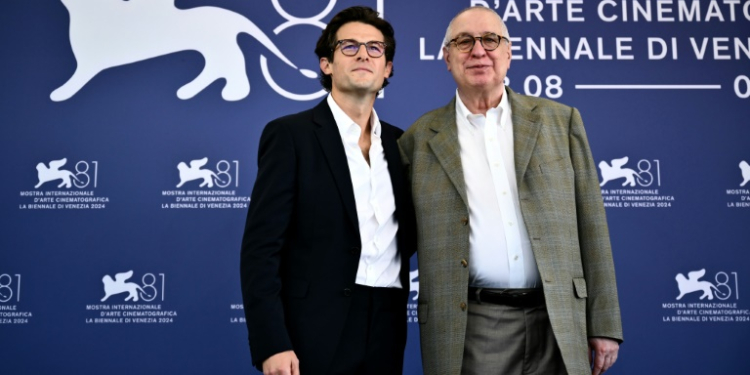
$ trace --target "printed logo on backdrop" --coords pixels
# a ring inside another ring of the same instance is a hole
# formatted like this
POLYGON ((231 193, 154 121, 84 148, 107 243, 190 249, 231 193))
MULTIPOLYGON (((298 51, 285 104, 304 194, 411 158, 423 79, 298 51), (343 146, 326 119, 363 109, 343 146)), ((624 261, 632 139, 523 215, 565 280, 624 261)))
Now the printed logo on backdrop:
POLYGON ((246 319, 244 313, 244 306, 241 302, 236 304, 230 304, 230 324, 235 324, 239 323, 244 324, 246 323, 246 319))
POLYGON ((105 274, 101 279, 102 293, 97 304, 86 304, 86 324, 173 324, 177 316, 177 311, 165 309, 163 305, 165 301, 166 277, 164 273, 144 273, 138 278, 133 278, 135 272, 132 270, 111 275, 105 274))
POLYGON ((203 158, 186 161, 180 161, 176 166, 177 174, 177 182, 174 189, 162 190, 161 195, 166 200, 161 203, 161 209, 247 209, 250 198, 246 196, 238 196, 235 189, 239 187, 239 172, 240 164, 238 160, 219 160, 214 164, 209 162, 208 156, 203 158))
MULTIPOLYGON (((192 98, 218 79, 226 80, 222 93, 223 100, 234 101, 243 99, 250 94, 250 84, 246 72, 245 55, 237 43, 237 34, 246 33, 253 37, 279 60, 298 73, 301 80, 317 82, 318 74, 312 70, 299 68, 283 54, 269 36, 245 16, 222 8, 206 6, 187 9, 177 9, 172 0, 131 1, 117 0, 104 1, 86 0, 62 0, 70 15, 70 41, 77 64, 75 72, 65 83, 51 93, 50 98, 57 102, 67 100, 74 95, 99 73, 107 69, 150 59, 180 51, 193 50, 201 53, 205 61, 205 66, 200 74, 177 90, 177 97, 184 100, 192 98)), ((292 15, 282 8, 278 0, 270 0, 278 14, 286 20, 273 30, 275 36, 294 26, 307 25, 324 29, 326 25, 321 21, 333 11, 337 0, 329 0, 320 13, 309 18, 300 18, 292 15)), ((283 88, 272 76, 268 59, 260 53, 260 67, 267 84, 280 95, 291 100, 304 101, 320 98, 327 93, 316 84, 316 90, 308 93, 296 93, 283 88)), ((276 74, 290 75, 288 69, 276 74)), ((315 44, 311 38, 310 45, 315 44)))
POLYGON ((20 191, 21 202, 19 204, 19 209, 26 210, 69 210, 92 209, 105 209, 109 202, 109 198, 95 195, 98 182, 99 162, 82 160, 68 164, 68 158, 63 158, 46 162, 39 162, 36 166, 36 173, 37 179, 36 184, 29 182, 29 190, 20 191))
POLYGON ((417 311, 419 292, 419 280, 418 269, 410 271, 409 277, 410 281, 409 286, 410 292, 410 296, 407 303, 407 323, 418 323, 418 315, 417 311))
POLYGON ((686 276, 682 273, 678 273, 674 278, 676 285, 675 295, 667 302, 662 302, 662 308, 663 312, 662 321, 670 323, 689 322, 687 323, 740 322, 750 323, 750 310, 740 307, 740 284, 738 272, 718 271, 709 275, 704 267, 703 269, 688 271, 686 276))
POLYGON ((628 165, 629 157, 625 156, 607 161, 600 161, 598 166, 602 179, 600 186, 605 207, 620 208, 670 208, 674 204, 675 198, 671 195, 667 195, 660 193, 661 183, 661 162, 657 159, 641 159, 632 165, 628 165))
POLYGON ((739 169, 741 176, 741 181, 739 184, 739 188, 732 188, 726 189, 726 194, 729 200, 727 203, 727 207, 732 208, 750 208, 750 185, 747 184, 750 182, 750 165, 747 161, 743 160, 739 164, 739 169))
POLYGON ((21 324, 29 324, 34 314, 29 311, 23 311, 20 306, 21 302, 21 286, 22 274, 0 273, 0 325, 21 324))

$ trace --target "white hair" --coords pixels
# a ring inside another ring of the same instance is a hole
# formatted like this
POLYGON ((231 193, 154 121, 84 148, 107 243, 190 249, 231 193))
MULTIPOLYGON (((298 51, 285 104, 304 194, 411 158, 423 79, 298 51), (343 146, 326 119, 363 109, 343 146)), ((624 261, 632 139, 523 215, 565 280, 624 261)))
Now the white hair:
POLYGON ((454 16, 447 28, 445 36, 443 42, 443 46, 446 46, 452 38, 452 30, 453 22, 462 14, 468 11, 473 10, 484 10, 491 13, 497 17, 500 22, 502 30, 502 36, 510 40, 510 36, 507 28, 501 17, 493 10, 489 8, 480 5, 469 7, 464 9, 454 16))

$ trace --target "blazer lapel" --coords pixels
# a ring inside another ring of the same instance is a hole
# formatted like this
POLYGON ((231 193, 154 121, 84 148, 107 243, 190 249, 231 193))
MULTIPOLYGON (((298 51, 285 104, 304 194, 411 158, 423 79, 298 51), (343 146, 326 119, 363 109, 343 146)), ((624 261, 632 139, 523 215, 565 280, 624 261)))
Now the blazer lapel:
POLYGON ((322 150, 335 181, 347 214, 355 229, 359 232, 359 227, 355 200, 347 158, 340 134, 332 113, 327 103, 326 98, 313 109, 313 121, 316 125, 315 133, 322 150))
POLYGON ((468 208, 468 200, 466 194, 465 181, 462 168, 456 120, 455 98, 446 106, 442 108, 442 114, 437 117, 437 121, 430 125, 430 129, 436 133, 428 142, 429 145, 436 157, 466 206, 468 208))
POLYGON ((527 169, 529 161, 533 152, 541 126, 540 115, 535 111, 537 106, 526 102, 523 97, 516 94, 508 87, 506 87, 512 114, 516 176, 519 183, 520 184, 527 169))

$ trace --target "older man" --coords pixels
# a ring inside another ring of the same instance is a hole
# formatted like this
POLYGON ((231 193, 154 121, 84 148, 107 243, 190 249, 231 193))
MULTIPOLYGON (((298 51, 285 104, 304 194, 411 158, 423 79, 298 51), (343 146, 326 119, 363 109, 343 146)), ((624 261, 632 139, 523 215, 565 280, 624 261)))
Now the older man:
POLYGON ((623 335, 608 231, 596 170, 578 110, 544 99, 521 96, 503 84, 512 57, 507 29, 498 15, 488 8, 474 7, 460 12, 448 26, 443 50, 447 66, 457 84, 457 95, 448 105, 425 114, 398 140, 408 172, 417 216, 420 293, 418 306, 424 374, 601 374, 614 364, 623 335))

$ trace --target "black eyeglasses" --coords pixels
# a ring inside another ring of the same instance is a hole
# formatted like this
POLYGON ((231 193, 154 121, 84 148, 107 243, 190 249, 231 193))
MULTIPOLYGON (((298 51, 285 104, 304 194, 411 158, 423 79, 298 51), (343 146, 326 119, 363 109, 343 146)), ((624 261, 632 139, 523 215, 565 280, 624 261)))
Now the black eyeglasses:
POLYGON ((333 50, 335 50, 336 46, 339 46, 342 53, 347 56, 355 56, 359 52, 360 46, 364 45, 368 55, 373 58, 379 58, 385 53, 387 45, 386 43, 378 41, 361 42, 351 39, 344 39, 336 42, 333 50))
POLYGON ((492 51, 498 48, 504 38, 507 42, 511 42, 506 37, 498 35, 494 33, 487 33, 478 37, 474 37, 470 35, 462 35, 449 41, 446 45, 454 44, 459 51, 464 52, 468 52, 472 50, 477 40, 479 40, 485 51, 492 51))

